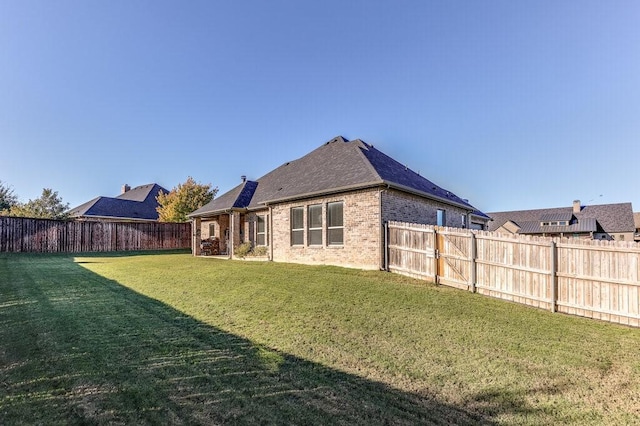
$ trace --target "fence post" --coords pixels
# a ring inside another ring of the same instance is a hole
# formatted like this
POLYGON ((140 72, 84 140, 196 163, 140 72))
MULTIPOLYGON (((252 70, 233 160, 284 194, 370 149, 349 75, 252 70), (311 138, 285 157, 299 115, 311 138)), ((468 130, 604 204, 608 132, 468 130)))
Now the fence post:
POLYGON ((471 246, 470 255, 470 282, 469 287, 471 292, 475 294, 476 288, 476 279, 477 269, 476 271, 477 263, 476 265, 477 250, 475 234, 474 232, 470 231, 470 237, 471 235, 470 242, 471 246))
POLYGON ((434 258, 433 256, 434 262, 433 268, 434 274, 434 281, 436 285, 439 285, 439 277, 438 272, 439 274, 438 265, 439 258, 438 239, 438 235, 436 227, 433 227, 432 231, 433 235, 434 253, 434 258))
POLYGON ((555 240, 552 240, 550 246, 551 254, 550 252, 551 260, 551 272, 550 276, 551 284, 551 312, 556 312, 557 310, 556 301, 557 303, 557 248, 555 240))
POLYGON ((389 254, 389 226, 388 221, 385 221, 384 224, 384 271, 389 271, 389 258, 388 260, 389 254))

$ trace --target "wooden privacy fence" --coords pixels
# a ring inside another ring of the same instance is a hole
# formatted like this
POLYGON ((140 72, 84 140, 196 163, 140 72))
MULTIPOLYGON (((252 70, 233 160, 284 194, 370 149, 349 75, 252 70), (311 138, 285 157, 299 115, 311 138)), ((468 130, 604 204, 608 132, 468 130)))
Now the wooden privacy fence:
POLYGON ((447 228, 390 221, 387 225, 387 242, 386 265, 390 271, 416 277, 498 298, 558 312, 588 317, 640 327, 640 247, 636 243, 569 239, 556 239, 447 228))
POLYGON ((143 250, 183 249, 191 247, 191 223, 170 223, 100 222, 67 221, 0 216, 0 252, 39 252, 46 253, 65 252, 69 253, 143 250))

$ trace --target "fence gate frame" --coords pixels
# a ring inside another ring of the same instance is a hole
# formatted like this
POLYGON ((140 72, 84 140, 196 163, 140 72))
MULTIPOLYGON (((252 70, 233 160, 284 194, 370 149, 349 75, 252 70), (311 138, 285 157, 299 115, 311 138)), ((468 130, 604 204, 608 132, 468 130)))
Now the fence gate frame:
POLYGON ((465 290, 475 291, 476 268, 475 265, 475 235, 467 229, 460 229, 441 227, 433 228, 436 235, 435 241, 436 245, 435 253, 437 260, 436 283, 453 287, 465 290))

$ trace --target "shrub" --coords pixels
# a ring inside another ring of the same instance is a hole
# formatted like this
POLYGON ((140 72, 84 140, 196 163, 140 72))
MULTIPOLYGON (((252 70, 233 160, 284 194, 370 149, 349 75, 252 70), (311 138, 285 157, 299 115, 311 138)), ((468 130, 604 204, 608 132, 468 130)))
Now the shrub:
POLYGON ((248 255, 251 250, 251 243, 247 242, 246 242, 237 246, 234 251, 234 255, 240 258, 244 258, 248 255))
POLYGON ((256 256, 266 256, 267 254, 267 247, 265 246, 259 246, 254 248, 253 253, 256 256))

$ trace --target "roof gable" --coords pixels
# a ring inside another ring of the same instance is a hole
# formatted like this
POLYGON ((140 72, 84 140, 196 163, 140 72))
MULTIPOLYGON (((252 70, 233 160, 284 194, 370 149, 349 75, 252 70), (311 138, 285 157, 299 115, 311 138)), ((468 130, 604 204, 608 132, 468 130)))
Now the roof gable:
POLYGON ((482 213, 473 208, 469 203, 437 185, 366 143, 360 140, 349 141, 339 135, 299 159, 285 163, 255 181, 248 181, 234 188, 200 209, 193 212, 190 216, 194 216, 223 211, 233 208, 260 209, 271 203, 341 192, 369 187, 388 185, 400 190, 467 208, 482 217, 482 213))
POLYGON ((148 184, 136 187, 116 197, 98 197, 69 211, 69 214, 74 217, 96 217, 103 218, 107 217, 128 219, 147 220, 158 220, 158 216, 157 208, 159 205, 156 198, 160 191, 165 192, 169 192, 165 189, 157 184, 148 184))
POLYGON ((203 213, 218 212, 226 211, 234 209, 243 209, 248 207, 252 199, 259 182, 249 181, 245 181, 219 197, 215 198, 211 201, 200 208, 191 213, 189 216, 195 215, 199 215, 203 213))

